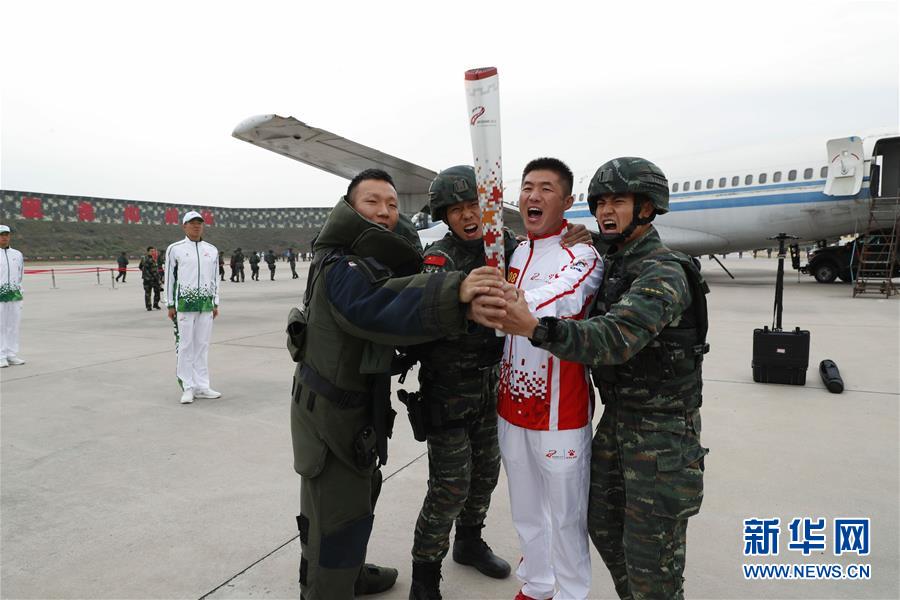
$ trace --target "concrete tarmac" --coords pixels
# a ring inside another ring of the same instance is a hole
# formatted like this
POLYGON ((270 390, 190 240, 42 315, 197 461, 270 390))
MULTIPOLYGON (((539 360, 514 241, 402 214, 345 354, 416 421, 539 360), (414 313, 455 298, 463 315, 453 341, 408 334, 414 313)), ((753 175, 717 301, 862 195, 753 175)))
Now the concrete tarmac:
MULTIPOLYGON (((293 365, 284 346, 286 315, 303 294, 307 262, 298 264, 301 279, 291 281, 287 264, 279 262, 274 283, 264 268, 259 282, 221 283, 221 314, 215 323, 210 354, 211 385, 224 396, 181 406, 176 382, 173 329, 162 311, 145 312, 138 272, 112 290, 108 276, 57 273, 55 290, 48 274, 26 276, 20 355, 28 364, 0 370, 0 596, 8 598, 298 598, 297 571, 300 553, 295 517, 299 510, 299 478, 292 470, 288 407, 293 365)), ((703 445, 712 449, 706 460, 706 494, 701 513, 689 521, 685 591, 692 598, 899 598, 900 482, 900 298, 852 298, 847 284, 823 285, 789 271, 786 276, 784 327, 810 329, 812 346, 806 386, 762 385, 751 381, 752 329, 771 323, 776 261, 731 255, 724 263, 738 278, 732 282, 713 262, 702 260, 710 285, 710 352, 704 365, 703 445), (870 565, 869 579, 748 580, 742 572, 742 564, 870 565), (781 518, 778 556, 744 557, 744 518, 781 518), (871 518, 871 553, 835 556, 834 518, 871 518), (807 555, 790 548, 789 522, 796 517, 826 518, 826 548, 807 555), (842 395, 829 394, 818 377, 818 362, 827 357, 839 364, 847 389, 842 395)), ((427 461, 425 445, 414 441, 402 413, 398 418, 369 550, 369 561, 398 567, 398 585, 378 598, 399 599, 409 596, 411 535, 426 487, 427 461)), ((510 599, 520 587, 515 578, 493 581, 448 559, 444 564, 442 589, 446 599, 510 599)), ((506 481, 501 473, 484 534, 496 553, 516 564, 520 547, 510 519, 506 481)), ((592 548, 592 598, 615 598, 607 569, 592 548)), ((405 386, 415 389, 414 374, 405 386)))

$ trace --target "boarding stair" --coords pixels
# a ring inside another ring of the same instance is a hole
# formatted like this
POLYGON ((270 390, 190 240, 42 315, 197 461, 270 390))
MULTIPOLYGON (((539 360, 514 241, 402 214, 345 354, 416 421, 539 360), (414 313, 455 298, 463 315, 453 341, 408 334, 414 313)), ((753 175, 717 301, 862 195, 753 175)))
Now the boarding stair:
POLYGON ((898 286, 892 279, 898 265, 898 235, 900 227, 900 196, 889 197, 874 196, 871 201, 867 232, 881 236, 879 243, 867 243, 861 246, 857 271, 854 278, 853 296, 868 293, 882 294, 887 298, 898 293, 898 286))

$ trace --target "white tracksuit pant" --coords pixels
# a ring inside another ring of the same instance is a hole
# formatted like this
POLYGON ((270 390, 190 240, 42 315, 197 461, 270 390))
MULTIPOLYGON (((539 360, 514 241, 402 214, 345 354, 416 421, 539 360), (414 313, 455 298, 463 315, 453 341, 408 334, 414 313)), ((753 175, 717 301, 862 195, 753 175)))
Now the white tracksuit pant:
POLYGON ((16 356, 19 349, 19 326, 21 317, 22 301, 18 301, 4 302, 0 302, 0 358, 7 358, 16 356))
POLYGON ((524 584, 522 590, 524 594, 537 599, 584 599, 589 595, 591 578, 587 513, 590 480, 591 424, 578 429, 555 431, 525 429, 512 424, 498 416, 499 447, 507 475, 512 519, 520 540, 523 558, 515 573, 524 584))
POLYGON ((176 317, 176 332, 177 376, 183 389, 204 390, 209 389, 208 352, 213 322, 213 312, 177 312, 176 317))

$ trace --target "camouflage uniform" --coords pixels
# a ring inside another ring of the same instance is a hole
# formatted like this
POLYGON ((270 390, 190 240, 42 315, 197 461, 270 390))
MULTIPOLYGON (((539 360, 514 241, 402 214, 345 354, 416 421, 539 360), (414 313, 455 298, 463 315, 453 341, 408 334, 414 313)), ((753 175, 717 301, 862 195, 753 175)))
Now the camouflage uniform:
MULTIPOLYGON (((412 553, 413 561, 441 562, 448 552, 450 528, 456 520, 458 538, 461 528, 481 529, 499 476, 500 460, 497 433, 496 401, 499 366, 504 340, 493 331, 473 323, 464 335, 445 338, 414 350, 422 364, 419 373, 420 388, 426 404, 439 413, 444 428, 428 434, 429 477, 427 493, 416 524, 412 553)), ((460 271, 467 274, 474 269, 485 265, 483 240, 463 241, 451 231, 445 237, 429 246, 425 253, 423 272, 443 272, 460 271)), ((508 230, 505 234, 507 256, 511 254, 518 243, 508 230)))
POLYGON ((598 303, 587 321, 556 321, 550 340, 540 346, 563 359, 591 364, 593 378, 605 407, 592 444, 591 486, 588 515, 590 537, 609 569, 620 598, 682 598, 687 519, 699 511, 703 495, 704 456, 709 451, 700 445, 701 365, 705 345, 706 323, 705 285, 689 258, 667 249, 652 226, 639 237, 607 254, 608 270, 598 303))
POLYGON ((148 254, 141 259, 140 266, 144 290, 145 304, 147 310, 151 310, 151 290, 153 294, 152 308, 159 308, 159 304, 161 292, 161 283, 158 262, 154 259, 152 255, 148 254))

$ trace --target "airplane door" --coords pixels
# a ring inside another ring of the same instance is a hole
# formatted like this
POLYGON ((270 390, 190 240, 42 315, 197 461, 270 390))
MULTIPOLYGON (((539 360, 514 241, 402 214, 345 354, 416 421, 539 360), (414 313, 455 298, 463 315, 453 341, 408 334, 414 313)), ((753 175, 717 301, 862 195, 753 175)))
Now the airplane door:
POLYGON ((862 139, 856 136, 829 140, 826 145, 827 152, 828 168, 824 194, 832 196, 850 196, 855 195, 861 190, 864 172, 864 157, 862 139))

